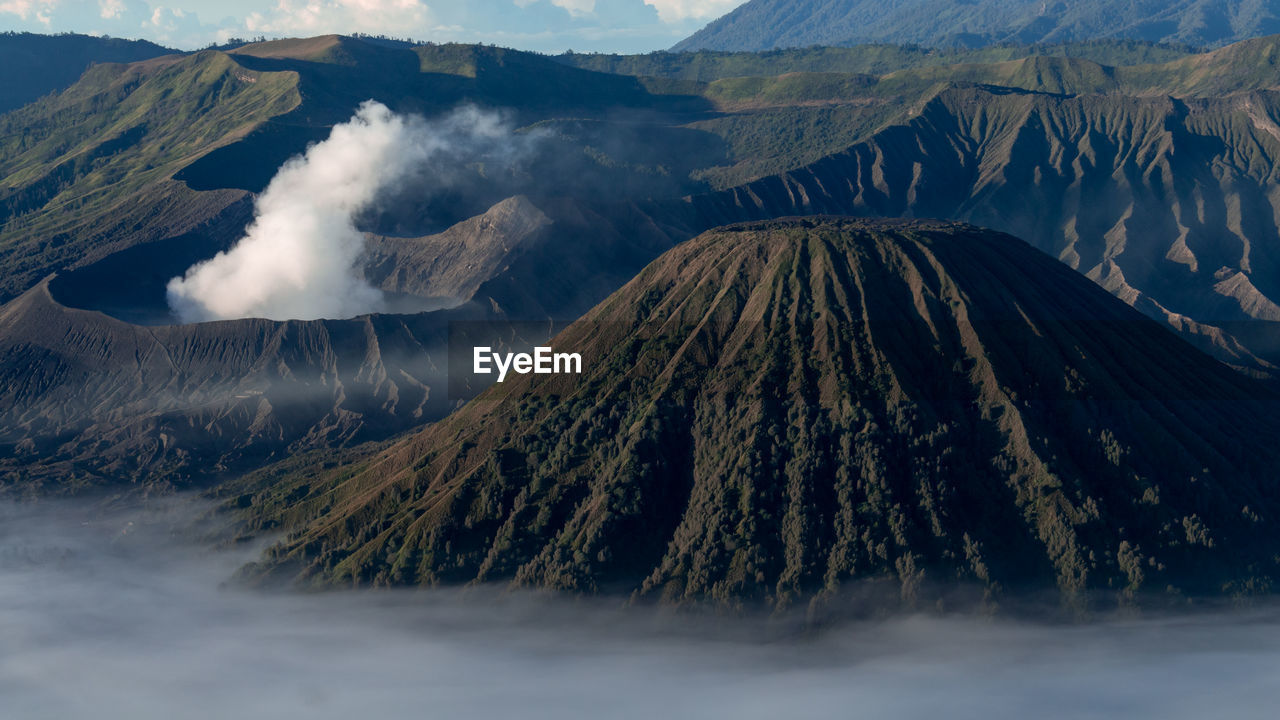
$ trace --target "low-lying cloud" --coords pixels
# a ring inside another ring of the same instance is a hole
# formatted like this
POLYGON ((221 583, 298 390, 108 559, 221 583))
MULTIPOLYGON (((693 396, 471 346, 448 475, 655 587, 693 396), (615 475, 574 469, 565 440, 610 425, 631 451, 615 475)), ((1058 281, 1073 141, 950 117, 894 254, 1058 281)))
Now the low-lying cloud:
POLYGON ((1045 625, 973 618, 909 618, 836 627, 814 636, 763 639, 758 619, 726 622, 711 631, 706 624, 604 604, 447 591, 304 594, 258 593, 219 586, 238 564, 255 556, 252 547, 217 553, 182 541, 170 529, 185 527, 194 509, 177 503, 107 516, 89 508, 47 502, 34 506, 0 505, 0 695, 4 717, 125 719, 265 717, 321 719, 358 717, 695 718, 1117 718, 1271 718, 1280 695, 1280 614, 1270 611, 1111 621, 1079 626, 1045 625))
POLYGON ((365 236, 356 226, 357 217, 377 204, 379 196, 401 182, 432 171, 435 164, 454 168, 460 158, 515 154, 528 138, 518 138, 497 114, 467 107, 434 121, 398 115, 379 102, 366 101, 350 121, 333 127, 330 137, 285 163, 256 202, 255 219, 234 247, 188 269, 184 276, 172 278, 167 287, 168 303, 181 323, 253 317, 281 320, 351 317, 384 309, 383 294, 363 279, 357 267, 365 246, 365 236))

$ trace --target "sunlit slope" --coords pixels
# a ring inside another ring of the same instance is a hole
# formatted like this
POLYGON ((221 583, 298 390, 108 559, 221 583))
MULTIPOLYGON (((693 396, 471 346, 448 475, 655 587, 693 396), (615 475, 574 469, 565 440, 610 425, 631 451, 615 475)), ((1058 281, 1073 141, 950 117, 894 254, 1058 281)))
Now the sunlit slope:
POLYGON ((141 61, 175 52, 148 41, 72 34, 47 35, 9 32, 0 34, 0 66, 5 69, 0 75, 0 113, 9 111, 74 84, 91 64, 110 62, 122 63, 141 61))
POLYGON ((0 292, 11 296, 59 265, 83 262, 138 242, 179 234, 212 218, 244 195, 237 191, 197 195, 171 177, 197 157, 240 138, 267 119, 291 110, 299 101, 294 73, 262 73, 241 67, 226 54, 209 51, 186 57, 170 56, 136 64, 95 66, 74 87, 0 118, 0 266, 5 270, 0 292))
POLYGON ((970 583, 995 593, 1051 588, 1074 598, 1152 593, 1226 594, 1266 589, 1276 569, 1278 495, 1272 394, 1203 355, 1058 262, 1010 237, 957 224, 814 219, 734 226, 705 234, 672 250, 551 343, 584 354, 584 376, 523 376, 494 388, 451 417, 362 464, 332 472, 297 466, 256 497, 242 499, 263 522, 300 528, 257 569, 318 583, 396 585, 490 582, 588 592, 623 592, 670 601, 762 602, 779 607, 831 594, 860 579, 883 579, 910 598, 934 584, 970 583))

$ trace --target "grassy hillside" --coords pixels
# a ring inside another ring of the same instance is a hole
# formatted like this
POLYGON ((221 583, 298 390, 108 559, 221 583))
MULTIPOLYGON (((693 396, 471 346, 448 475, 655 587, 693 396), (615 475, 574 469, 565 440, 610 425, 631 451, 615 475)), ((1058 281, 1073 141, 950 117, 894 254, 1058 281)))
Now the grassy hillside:
POLYGON ((136 64, 95 66, 71 89, 0 117, 0 263, 5 270, 0 290, 5 296, 18 293, 58 266, 83 262, 140 241, 179 234, 213 217, 243 194, 237 191, 198 195, 170 178, 189 163, 216 148, 241 139, 260 124, 299 105, 296 74, 260 72, 239 65, 223 53, 209 51, 186 57, 170 56, 136 64))
POLYGON ((8 112, 46 95, 69 87, 93 64, 135 62, 177 52, 144 40, 128 40, 72 34, 52 35, 7 32, 0 34, 0 80, 0 113, 8 112))

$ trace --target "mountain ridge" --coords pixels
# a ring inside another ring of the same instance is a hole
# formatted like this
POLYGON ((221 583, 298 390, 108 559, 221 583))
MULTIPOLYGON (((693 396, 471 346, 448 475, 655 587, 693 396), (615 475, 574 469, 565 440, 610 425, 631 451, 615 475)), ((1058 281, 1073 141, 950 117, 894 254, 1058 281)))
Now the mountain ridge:
POLYGON ((1117 38, 1214 46, 1280 32, 1280 4, 1271 1, 1229 0, 1142 0, 1135 2, 1088 0, 1068 3, 1037 0, 908 0, 900 3, 883 0, 750 0, 674 46, 672 50, 769 50, 779 48, 883 42, 940 45, 982 46, 1004 42, 1036 43, 1117 38))
POLYGON ((1179 325, 1230 362, 1268 372, 1274 361, 1256 356, 1214 328, 1216 323, 1271 319, 1274 233, 1269 185, 1275 177, 1276 138, 1252 116, 1273 112, 1277 96, 1267 91, 1233 99, 1180 100, 1167 97, 1058 96, 973 86, 945 89, 919 107, 907 123, 892 126, 845 150, 804 168, 687 200, 703 228, 750 218, 830 213, 872 216, 954 218, 1017 235, 1097 281, 1151 315, 1179 325), (1237 197, 1243 208, 1226 199, 1245 184, 1257 184, 1259 192, 1237 197), (1248 276, 1224 285, 1220 273, 1233 274, 1235 268, 1248 276))
POLYGON ((0 32, 0 66, 6 69, 0 79, 0 113, 11 111, 46 95, 68 88, 93 64, 134 62, 179 52, 145 40, 130 40, 74 34, 49 35, 26 33, 0 32))

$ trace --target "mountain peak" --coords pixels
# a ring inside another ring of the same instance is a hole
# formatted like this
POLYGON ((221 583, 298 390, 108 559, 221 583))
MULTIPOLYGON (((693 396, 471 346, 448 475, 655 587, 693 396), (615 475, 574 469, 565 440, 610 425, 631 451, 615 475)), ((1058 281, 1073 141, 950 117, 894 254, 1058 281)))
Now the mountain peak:
POLYGON ((711 231, 668 252, 550 344, 584 356, 584 375, 511 378, 447 420, 340 474, 304 472, 264 492, 253 501, 264 521, 278 512, 314 520, 274 552, 257 573, 299 573, 312 581, 393 584, 496 582, 588 592, 622 591, 671 602, 762 603, 775 607, 831 596, 865 581, 888 582, 911 601, 932 584, 972 584, 989 593, 1052 588, 1070 598, 1107 594, 1240 592, 1270 581, 1277 538, 1257 519, 1277 517, 1269 393, 1198 352, 1061 264, 1009 236, 949 222, 807 218, 740 224, 711 231))

